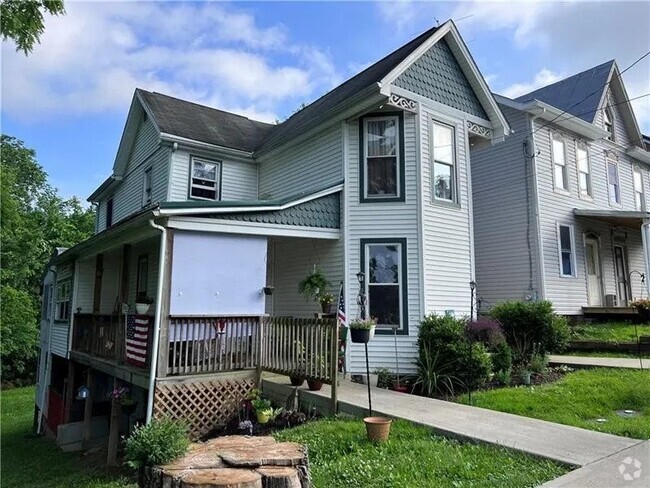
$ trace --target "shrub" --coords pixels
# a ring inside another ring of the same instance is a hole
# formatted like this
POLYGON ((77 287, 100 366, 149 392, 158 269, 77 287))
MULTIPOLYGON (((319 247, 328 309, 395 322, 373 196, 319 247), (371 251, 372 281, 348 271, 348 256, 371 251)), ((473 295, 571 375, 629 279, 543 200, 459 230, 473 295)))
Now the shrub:
POLYGON ((503 342, 496 346, 494 351, 492 355, 492 359, 493 369, 495 373, 499 373, 506 372, 510 373, 512 369, 512 351, 510 347, 507 343, 503 342))
POLYGON ((447 316, 429 315, 421 322, 418 339, 418 357, 416 363, 418 371, 418 378, 415 384, 420 387, 424 393, 430 396, 437 394, 444 395, 453 395, 460 390, 478 387, 487 380, 491 371, 491 361, 483 344, 473 344, 470 352, 470 342, 467 337, 465 320, 447 316))
POLYGON ((490 316, 499 321, 502 327, 506 340, 512 349, 514 362, 518 364, 529 362, 532 356, 534 344, 540 344, 543 352, 551 350, 561 350, 567 344, 569 332, 567 322, 554 314, 552 305, 549 301, 529 302, 513 301, 515 302, 505 302, 494 307, 490 312, 490 316))
POLYGON ((384 367, 374 369, 374 374, 378 375, 377 387, 379 388, 388 389, 392 387, 393 383, 393 375, 389 369, 384 367))
POLYGON ((136 469, 146 466, 165 464, 170 462, 185 454, 189 446, 189 441, 186 433, 187 429, 185 423, 166 418, 159 420, 152 420, 149 424, 136 427, 126 441, 125 450, 125 460, 127 465, 136 469))
POLYGON ((482 318, 475 321, 468 322, 466 328, 466 333, 470 341, 479 342, 485 345, 488 349, 493 350, 498 344, 506 342, 501 326, 498 321, 488 318, 482 318))

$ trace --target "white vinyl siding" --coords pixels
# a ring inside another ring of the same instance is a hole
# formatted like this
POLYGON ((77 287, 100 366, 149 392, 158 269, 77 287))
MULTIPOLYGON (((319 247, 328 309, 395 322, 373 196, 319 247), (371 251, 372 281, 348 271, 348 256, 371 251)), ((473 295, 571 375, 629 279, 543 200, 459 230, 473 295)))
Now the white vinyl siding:
POLYGON ((306 141, 291 146, 285 149, 276 150, 259 158, 259 199, 273 199, 282 198, 301 193, 321 189, 329 185, 333 185, 343 180, 343 150, 341 129, 340 125, 336 124, 306 141))
MULTIPOLYGON (((72 283, 74 266, 71 264, 66 264, 58 267, 56 277, 57 281, 54 292, 55 293, 54 302, 54 320, 52 324, 51 335, 51 347, 50 351, 54 354, 65 358, 68 354, 68 339, 70 328, 70 323, 69 319, 61 320, 58 319, 58 303, 57 296, 59 285, 65 283, 69 283, 69 287, 70 297, 72 297, 72 283)), ((70 315, 74 312, 72 309, 72 303, 70 300, 70 315)))
POLYGON ((143 206, 146 206, 152 203, 152 194, 153 176, 152 167, 150 167, 145 170, 144 174, 143 189, 143 206))
POLYGON ((551 135, 552 153, 553 165, 553 176, 555 189, 565 192, 569 192, 569 177, 566 154, 566 146, 564 138, 560 135, 552 132, 551 135))

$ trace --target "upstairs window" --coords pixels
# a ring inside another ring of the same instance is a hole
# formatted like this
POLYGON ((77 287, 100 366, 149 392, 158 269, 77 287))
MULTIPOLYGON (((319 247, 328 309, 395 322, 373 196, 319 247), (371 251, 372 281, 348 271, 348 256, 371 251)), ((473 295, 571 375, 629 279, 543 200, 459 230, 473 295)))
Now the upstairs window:
POLYGON ((643 175, 640 170, 635 168, 633 171, 634 197, 635 197, 635 209, 639 211, 645 211, 645 199, 644 194, 643 175))
POLYGON ((113 223, 113 199, 111 196, 106 202, 106 227, 107 229, 111 227, 113 223))
POLYGON ((197 158, 192 158, 191 163, 191 171, 190 194, 191 198, 207 200, 220 200, 220 194, 221 163, 197 158))
POLYGON ((152 203, 152 168, 150 167, 145 170, 144 174, 143 191, 143 206, 146 206, 152 203))
POLYGON ((578 179, 580 196, 593 197, 592 183, 591 178, 589 157, 587 147, 582 143, 578 143, 576 146, 576 165, 578 169, 578 179))
POLYGON ((361 155, 362 195, 361 201, 404 200, 403 189, 402 136, 402 120, 400 115, 392 115, 362 117, 361 122, 361 155))
POLYGON ((608 181, 609 199, 611 204, 617 205, 621 205, 621 197, 619 175, 618 164, 615 160, 609 159, 607 161, 607 171, 608 181))
POLYGON ((72 289, 70 280, 66 280, 57 283, 56 294, 56 312, 55 319, 62 321, 69 320, 71 307, 71 295, 72 289))
POLYGON ((457 202, 455 151, 454 136, 454 128, 433 121, 432 126, 433 193, 436 200, 452 202, 457 202))
POLYGON ((573 242, 574 242, 574 236, 573 227, 569 225, 562 225, 558 224, 558 242, 560 265, 560 275, 563 277, 575 277, 575 254, 573 242))
POLYGON ((603 118, 605 130, 610 134, 606 139, 613 141, 615 140, 614 123, 614 118, 613 111, 610 105, 608 104, 605 109, 603 118))
POLYGON ((552 134, 552 148, 553 170, 554 185, 555 189, 566 191, 569 191, 568 176, 568 170, 566 162, 566 151, 564 139, 560 135, 552 134))

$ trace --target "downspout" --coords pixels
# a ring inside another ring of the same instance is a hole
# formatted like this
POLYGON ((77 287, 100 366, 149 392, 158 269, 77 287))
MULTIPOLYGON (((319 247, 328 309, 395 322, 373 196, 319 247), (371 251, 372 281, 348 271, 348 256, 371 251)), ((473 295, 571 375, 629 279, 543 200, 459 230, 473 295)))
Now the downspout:
POLYGON ((532 191, 534 202, 534 214, 537 237, 538 241, 537 243, 539 260, 540 294, 541 296, 537 298, 541 300, 546 300, 545 285, 545 270, 544 261, 543 242, 541 232, 540 210, 538 189, 537 166, 537 146, 534 135, 535 131, 534 121, 546 112, 546 108, 541 108, 540 112, 530 118, 530 127, 531 131, 529 137, 532 146, 533 154, 531 159, 532 171, 531 177, 532 181, 532 191))
POLYGON ((165 279, 165 261, 167 242, 167 231, 165 227, 155 223, 153 219, 149 219, 149 225, 161 232, 161 236, 159 257, 158 278, 157 289, 155 303, 155 310, 152 347, 151 346, 152 358, 151 360, 148 393, 147 398, 146 423, 148 424, 152 418, 154 395, 155 382, 156 378, 159 345, 162 308, 163 286, 165 279))
POLYGON ((645 263, 645 290, 649 298, 650 296, 650 246, 650 220, 644 218, 641 229, 642 243, 644 253, 645 263))
POLYGON ((54 307, 50 307, 56 292, 57 282, 57 268, 54 266, 50 266, 50 270, 53 274, 53 285, 48 298, 49 302, 47 308, 50 312, 48 318, 49 325, 48 328, 48 348, 45 356, 44 378, 40 378, 43 383, 41 393, 40 409, 37 426, 37 434, 41 435, 42 429, 43 417, 43 413, 45 405, 46 392, 49 387, 50 375, 48 375, 48 369, 50 368, 51 344, 53 321, 53 316, 56 312, 54 307))

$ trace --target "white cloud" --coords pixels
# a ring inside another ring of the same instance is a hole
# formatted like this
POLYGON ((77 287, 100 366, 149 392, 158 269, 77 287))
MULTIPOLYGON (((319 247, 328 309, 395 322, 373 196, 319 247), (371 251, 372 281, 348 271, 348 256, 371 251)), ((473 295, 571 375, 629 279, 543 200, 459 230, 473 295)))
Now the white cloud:
POLYGON ((221 102, 217 108, 234 107, 237 111, 272 121, 284 100, 296 104, 315 93, 331 88, 339 78, 328 54, 314 47, 291 43, 283 25, 260 27, 251 14, 216 3, 108 3, 68 3, 66 16, 48 18, 42 41, 28 58, 14 51, 12 43, 3 43, 2 81, 3 113, 25 120, 125 110, 136 87, 157 91, 202 103, 221 102), (275 53, 282 53, 282 61, 277 63, 275 53))
POLYGON ((396 27, 399 32, 414 22, 418 17, 418 7, 422 5, 410 0, 387 0, 378 2, 378 11, 383 20, 396 27))
POLYGON ((551 84, 565 78, 564 74, 555 73, 545 68, 544 68, 537 73, 536 74, 531 82, 525 83, 516 83, 511 85, 500 92, 500 94, 510 98, 514 98, 551 84))

